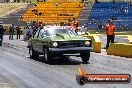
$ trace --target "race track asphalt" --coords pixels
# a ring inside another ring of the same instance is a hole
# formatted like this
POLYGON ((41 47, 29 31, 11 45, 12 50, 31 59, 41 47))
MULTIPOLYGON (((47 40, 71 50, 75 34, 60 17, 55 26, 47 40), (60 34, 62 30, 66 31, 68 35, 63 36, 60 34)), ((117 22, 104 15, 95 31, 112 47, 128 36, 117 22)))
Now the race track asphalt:
POLYGON ((54 58, 50 64, 48 64, 41 60, 41 57, 36 60, 35 60, 28 58, 28 49, 26 48, 27 44, 28 43, 20 40, 13 39, 15 40, 8 40, 8 36, 4 36, 4 43, 2 47, 0 47, 0 88, 132 88, 132 82, 128 84, 87 84, 83 86, 78 85, 76 81, 76 76, 78 67, 80 67, 80 64, 86 70, 87 74, 128 74, 132 75, 132 58, 128 58, 116 56, 110 56, 106 55, 105 50, 103 50, 103 53, 97 53, 91 52, 91 55, 90 60, 88 64, 83 64, 80 57, 70 57, 70 59, 64 58, 54 58))

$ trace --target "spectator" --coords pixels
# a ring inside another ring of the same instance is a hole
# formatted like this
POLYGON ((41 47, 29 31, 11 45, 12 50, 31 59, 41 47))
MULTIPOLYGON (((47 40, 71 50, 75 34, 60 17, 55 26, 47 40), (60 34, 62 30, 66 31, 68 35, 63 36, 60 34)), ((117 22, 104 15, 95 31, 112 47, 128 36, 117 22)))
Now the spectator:
POLYGON ((66 23, 67 26, 71 26, 71 23, 69 22, 66 23))
POLYGON ((39 12, 39 16, 42 16, 42 14, 43 13, 39 12))
POLYGON ((3 26, 1 21, 0 24, 0 46, 2 46, 3 39, 3 35, 5 31, 4 27, 3 26))
MULTIPOLYGON (((40 29, 43 29, 44 25, 42 22, 39 26, 40 29)), ((55 24, 51 23, 50 25, 53 26, 55 24)))
POLYGON ((29 38, 27 39, 31 38, 31 37, 33 33, 33 27, 31 25, 29 28, 29 38))
POLYGON ((69 17, 68 21, 70 24, 70 26, 72 21, 69 17))
POLYGON ((32 29, 33 29, 33 34, 36 33, 37 29, 36 25, 35 27, 34 25, 32 29))
POLYGON ((26 35, 27 29, 26 31, 27 27, 24 27, 23 32, 23 40, 26 41, 26 35))
POLYGON ((119 20, 113 16, 109 19, 112 21, 115 20, 119 20))
POLYGON ((76 19, 74 17, 73 20, 72 25, 75 31, 77 32, 78 30, 78 21, 74 20, 76 19))
POLYGON ((68 23, 64 22, 64 26, 68 26, 68 23))
POLYGON ((71 23, 69 22, 66 24, 69 26, 71 26, 71 23))
POLYGON ((56 14, 59 16, 63 16, 63 14, 56 14))
POLYGON ((32 6, 36 7, 38 5, 35 4, 32 6))
POLYGON ((32 10, 33 13, 37 13, 39 11, 35 9, 32 10))
POLYGON ((35 16, 38 16, 38 13, 35 13, 35 16))
POLYGON ((129 5, 132 6, 132 1, 131 2, 130 0, 129 5))
POLYGON ((23 19, 23 16, 20 16, 20 19, 23 19))
POLYGON ((87 33, 88 31, 86 26, 85 25, 81 27, 79 31, 82 33, 82 32, 87 33))
POLYGON ((13 40, 13 36, 15 31, 14 32, 15 27, 13 23, 11 27, 10 25, 9 32, 9 40, 13 40))
POLYGON ((21 29, 19 24, 16 28, 17 38, 18 39, 20 39, 21 29))
POLYGON ((61 4, 58 3, 56 3, 55 6, 57 7, 61 4))
POLYGON ((28 40, 30 35, 30 26, 27 26, 26 31, 26 40, 28 40))
POLYGON ((60 26, 64 26, 64 22, 62 22, 61 21, 60 26))
POLYGON ((38 30, 34 28, 36 27, 34 26, 31 27, 30 25, 28 33, 29 34, 28 39, 28 46, 27 46, 29 49, 30 58, 32 58, 31 55, 31 48, 32 50, 31 42, 31 38, 33 34, 34 33, 38 30))
POLYGON ((35 13, 35 9, 31 11, 33 12, 34 13, 35 13))
POLYGON ((78 8, 81 8, 81 5, 79 3, 78 8))
POLYGON ((128 24, 126 24, 125 27, 126 30, 128 30, 128 24))

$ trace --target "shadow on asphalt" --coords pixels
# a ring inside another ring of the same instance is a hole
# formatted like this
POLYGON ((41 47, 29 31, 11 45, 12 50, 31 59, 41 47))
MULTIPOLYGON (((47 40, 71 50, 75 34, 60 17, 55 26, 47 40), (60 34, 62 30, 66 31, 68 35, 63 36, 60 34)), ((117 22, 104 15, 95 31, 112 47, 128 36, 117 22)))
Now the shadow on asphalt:
POLYGON ((86 64, 90 64, 88 63, 82 63, 81 61, 70 58, 64 57, 66 58, 62 57, 64 58, 55 57, 57 58, 52 58, 51 62, 50 63, 46 63, 46 61, 41 57, 38 59, 33 59, 33 60, 41 62, 46 64, 53 65, 77 65, 86 64))

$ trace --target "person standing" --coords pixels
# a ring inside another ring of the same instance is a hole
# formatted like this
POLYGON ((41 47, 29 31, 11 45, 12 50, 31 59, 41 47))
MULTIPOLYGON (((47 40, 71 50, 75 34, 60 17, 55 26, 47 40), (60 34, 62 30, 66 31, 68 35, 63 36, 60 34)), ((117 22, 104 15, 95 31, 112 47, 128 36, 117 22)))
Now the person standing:
POLYGON ((26 27, 24 27, 23 32, 23 41, 27 40, 26 39, 26 27))
POLYGON ((4 27, 3 26, 1 21, 0 26, 0 46, 2 46, 3 39, 3 35, 5 31, 4 27))
POLYGON ((29 37, 30 39, 33 33, 33 26, 30 26, 29 29, 29 37))
POLYGON ((64 22, 62 22, 61 21, 60 26, 64 26, 64 22))
POLYGON ((11 27, 10 25, 9 32, 9 40, 13 40, 14 31, 15 27, 13 23, 11 27))
POLYGON ((107 38, 106 51, 108 48, 110 43, 114 43, 115 36, 114 32, 116 28, 113 24, 112 20, 111 22, 110 20, 108 26, 107 24, 105 28, 106 30, 107 38))
POLYGON ((36 27, 38 26, 33 26, 33 34, 36 33, 38 28, 36 27))
POLYGON ((72 25, 76 33, 78 30, 78 21, 74 20, 76 19, 74 17, 73 20, 72 25))
POLYGON ((17 38, 18 39, 20 39, 21 29, 19 24, 16 28, 17 38))

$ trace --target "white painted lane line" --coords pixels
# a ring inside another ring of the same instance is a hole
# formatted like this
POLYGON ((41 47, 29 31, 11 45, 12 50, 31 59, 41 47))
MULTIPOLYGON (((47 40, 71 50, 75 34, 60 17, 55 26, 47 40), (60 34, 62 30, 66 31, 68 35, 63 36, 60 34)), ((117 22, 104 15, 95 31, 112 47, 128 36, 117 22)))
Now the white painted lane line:
POLYGON ((119 56, 109 55, 107 55, 107 52, 103 50, 101 53, 99 53, 91 52, 94 54, 103 56, 115 58, 119 59, 128 60, 132 61, 132 58, 128 58, 119 56))

